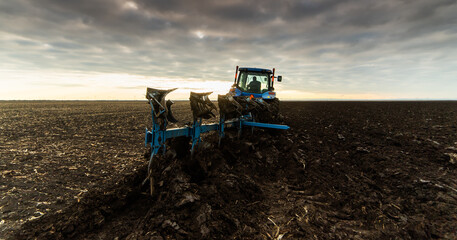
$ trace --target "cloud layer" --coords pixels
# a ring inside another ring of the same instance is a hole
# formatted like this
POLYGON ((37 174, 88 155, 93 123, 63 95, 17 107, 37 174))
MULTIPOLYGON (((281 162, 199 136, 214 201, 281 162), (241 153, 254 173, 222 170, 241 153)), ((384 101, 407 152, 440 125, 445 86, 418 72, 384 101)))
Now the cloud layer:
MULTIPOLYGON (((232 81, 235 65, 274 68, 285 78, 281 90, 318 94, 331 94, 343 98, 371 94, 380 98, 457 98, 457 7, 457 0, 388 0, 384 1, 348 0, 299 1, 293 0, 275 1, 215 1, 139 0, 135 1, 115 0, 89 0, 67 1, 37 0, 7 0, 0 2, 0 70, 2 85, 13 71, 19 81, 21 72, 58 72, 67 73, 80 72, 98 74, 121 74, 172 79, 176 81, 232 81)), ((65 79, 56 79, 56 85, 68 85, 65 79)), ((127 81, 123 86, 132 88, 127 81)))

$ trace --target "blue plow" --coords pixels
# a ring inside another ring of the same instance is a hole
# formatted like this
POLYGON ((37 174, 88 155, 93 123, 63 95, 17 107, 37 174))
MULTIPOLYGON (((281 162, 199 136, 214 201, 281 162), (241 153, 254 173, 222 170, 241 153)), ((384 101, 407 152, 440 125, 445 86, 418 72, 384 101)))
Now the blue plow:
MULTIPOLYGON (((251 113, 246 111, 250 107, 244 106, 233 100, 233 97, 229 95, 218 95, 218 102, 220 110, 220 119, 218 123, 208 124, 202 124, 203 119, 209 119, 216 116, 212 111, 217 111, 216 106, 207 97, 213 92, 201 93, 190 92, 190 103, 193 116, 193 125, 184 127, 167 129, 168 122, 177 122, 171 111, 171 105, 174 103, 170 100, 165 100, 166 95, 176 89, 163 90, 147 88, 146 97, 151 107, 152 125, 152 130, 146 129, 145 136, 145 145, 150 147, 150 154, 148 166, 148 175, 143 182, 143 186, 149 179, 151 196, 154 190, 154 181, 152 175, 152 165, 154 156, 158 154, 161 149, 164 155, 167 147, 166 144, 167 139, 182 137, 188 137, 192 140, 191 157, 193 157, 195 150, 201 141, 202 143, 201 134, 213 131, 217 131, 219 135, 219 147, 225 135, 225 128, 236 128, 238 131, 238 137, 240 137, 244 126, 253 128, 257 127, 262 128, 285 130, 289 129, 289 126, 283 125, 255 122, 251 113), (224 119, 228 112, 232 113, 236 112, 237 117, 229 120, 224 119)), ((249 104, 251 100, 247 97, 245 101, 249 104)))

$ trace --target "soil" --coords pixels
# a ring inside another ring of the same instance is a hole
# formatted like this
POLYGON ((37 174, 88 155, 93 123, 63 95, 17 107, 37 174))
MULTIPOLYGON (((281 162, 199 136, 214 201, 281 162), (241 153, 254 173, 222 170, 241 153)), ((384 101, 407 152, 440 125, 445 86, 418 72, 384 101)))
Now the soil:
MULTIPOLYGON (((292 129, 283 131, 245 129, 240 140, 236 137, 237 133, 229 131, 221 147, 217 148, 217 137, 214 133, 206 134, 194 158, 189 158, 187 139, 176 139, 170 142, 167 154, 157 157, 154 165, 155 195, 149 196, 147 187, 141 187, 141 183, 146 174, 144 128, 150 125, 150 107, 144 102, 0 102, 0 193, 0 238, 21 239, 222 239, 230 238, 253 239, 457 239, 457 102, 281 102, 280 106, 284 121, 292 129)), ((181 126, 192 118, 188 101, 174 104, 174 116, 182 122, 170 127, 181 126)))

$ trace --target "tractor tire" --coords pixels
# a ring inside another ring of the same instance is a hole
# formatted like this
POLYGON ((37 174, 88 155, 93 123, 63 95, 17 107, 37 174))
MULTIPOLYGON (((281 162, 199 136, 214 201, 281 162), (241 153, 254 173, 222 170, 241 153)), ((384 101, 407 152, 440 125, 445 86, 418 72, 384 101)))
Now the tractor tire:
POLYGON ((255 116, 255 121, 267 123, 279 123, 280 121, 279 106, 279 99, 275 98, 276 99, 269 100, 265 100, 266 104, 267 102, 267 108, 257 109, 255 116))
POLYGON ((279 105, 280 103, 278 98, 275 98, 275 99, 268 101, 269 105, 270 113, 271 111, 272 116, 276 116, 275 117, 279 115, 279 105))

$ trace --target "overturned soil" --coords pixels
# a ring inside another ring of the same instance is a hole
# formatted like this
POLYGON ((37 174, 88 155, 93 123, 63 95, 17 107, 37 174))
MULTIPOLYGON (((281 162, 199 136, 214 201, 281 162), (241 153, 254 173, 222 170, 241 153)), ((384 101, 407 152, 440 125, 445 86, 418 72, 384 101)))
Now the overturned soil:
MULTIPOLYGON (((124 239, 193 239, 197 238, 294 239, 383 239, 395 238, 408 239, 457 238, 457 102, 281 102, 281 112, 290 130, 282 131, 244 129, 241 139, 236 138, 237 132, 229 132, 219 149, 216 134, 206 134, 195 156, 191 159, 188 153, 189 144, 187 139, 176 139, 170 142, 167 154, 157 157, 154 165, 155 195, 149 196, 147 187, 140 187, 146 173, 146 149, 143 142, 144 128, 150 124, 148 104, 141 102, 0 102, 0 133, 1 207, 0 236, 13 239, 124 239)), ((173 114, 184 123, 190 120, 189 102, 177 102, 173 114)))

